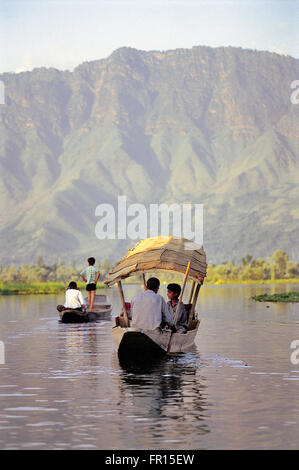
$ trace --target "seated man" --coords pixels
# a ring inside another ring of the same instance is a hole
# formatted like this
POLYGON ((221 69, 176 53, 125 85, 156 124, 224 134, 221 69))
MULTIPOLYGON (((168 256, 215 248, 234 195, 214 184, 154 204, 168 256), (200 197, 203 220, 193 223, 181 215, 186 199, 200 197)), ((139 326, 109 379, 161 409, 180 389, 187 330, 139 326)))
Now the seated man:
MULTIPOLYGON (((167 286, 167 295, 169 300, 167 303, 170 312, 175 320, 176 310, 178 303, 181 290, 180 284, 172 283, 167 286)), ((183 303, 181 303, 180 311, 178 314, 176 324, 177 332, 184 333, 187 331, 187 315, 185 307, 183 303)))
POLYGON ((63 311, 68 309, 84 311, 86 307, 86 303, 81 292, 78 288, 76 282, 73 281, 69 283, 69 284, 65 294, 65 302, 64 306, 59 305, 57 308, 58 311, 63 311))
POLYGON ((166 324, 170 327, 174 327, 174 321, 170 313, 164 298, 158 294, 160 283, 158 279, 153 277, 149 279, 146 284, 146 290, 135 295, 131 302, 131 313, 132 317, 131 326, 137 328, 153 330, 160 327, 161 323, 166 324))

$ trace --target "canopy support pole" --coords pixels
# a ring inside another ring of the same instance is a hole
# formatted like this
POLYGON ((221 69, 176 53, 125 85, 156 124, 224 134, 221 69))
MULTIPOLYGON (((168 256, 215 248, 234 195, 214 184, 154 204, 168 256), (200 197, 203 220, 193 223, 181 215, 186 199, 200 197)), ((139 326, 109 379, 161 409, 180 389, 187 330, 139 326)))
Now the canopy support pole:
POLYGON ((124 295, 122 287, 121 281, 118 281, 117 283, 120 296, 122 304, 122 312, 124 316, 126 326, 129 326, 128 317, 126 308, 124 295))
POLYGON ((179 313, 181 306, 184 293, 189 272, 191 263, 189 260, 187 267, 184 278, 183 286, 181 292, 178 304, 177 304, 175 316, 175 327, 177 322, 179 313))
POLYGON ((195 282, 193 279, 192 284, 192 285, 188 301, 188 305, 189 304, 192 302, 192 298, 194 291, 195 286, 195 282))
POLYGON ((192 306, 190 310, 189 318, 188 323, 188 329, 193 319, 194 314, 196 305, 199 292, 202 284, 198 283, 197 284, 193 298, 192 302, 192 306))

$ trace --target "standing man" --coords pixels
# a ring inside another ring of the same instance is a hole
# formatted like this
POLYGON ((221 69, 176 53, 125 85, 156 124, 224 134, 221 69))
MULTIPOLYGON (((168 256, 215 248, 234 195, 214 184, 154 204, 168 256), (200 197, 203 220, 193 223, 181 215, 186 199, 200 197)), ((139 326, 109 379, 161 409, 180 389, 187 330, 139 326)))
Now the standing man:
POLYGON ((146 289, 144 292, 140 292, 134 296, 131 302, 131 313, 132 317, 131 326, 137 328, 152 330, 159 328, 162 323, 167 324, 172 328, 174 325, 174 321, 170 313, 164 298, 158 294, 160 283, 159 279, 153 277, 148 279, 146 285, 146 289))
POLYGON ((93 312, 96 289, 96 285, 100 276, 100 271, 95 268, 94 265, 96 260, 92 257, 91 257, 87 259, 88 263, 88 267, 85 268, 80 274, 81 277, 86 284, 86 290, 88 293, 88 298, 89 308, 91 312, 92 310, 93 312))

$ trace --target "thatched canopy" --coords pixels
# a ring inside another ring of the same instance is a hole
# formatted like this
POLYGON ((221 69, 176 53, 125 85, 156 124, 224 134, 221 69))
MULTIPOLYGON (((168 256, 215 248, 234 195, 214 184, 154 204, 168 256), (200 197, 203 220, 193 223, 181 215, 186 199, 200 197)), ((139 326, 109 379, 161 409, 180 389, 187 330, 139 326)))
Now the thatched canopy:
POLYGON ((183 238, 178 239, 171 237, 164 237, 160 236, 146 239, 139 242, 134 248, 130 249, 124 258, 120 260, 109 274, 104 282, 109 286, 120 280, 139 273, 147 271, 164 270, 181 273, 185 273, 189 261, 191 262, 189 276, 198 282, 202 283, 206 274, 207 267, 206 260, 206 255, 202 247, 191 241, 183 238))

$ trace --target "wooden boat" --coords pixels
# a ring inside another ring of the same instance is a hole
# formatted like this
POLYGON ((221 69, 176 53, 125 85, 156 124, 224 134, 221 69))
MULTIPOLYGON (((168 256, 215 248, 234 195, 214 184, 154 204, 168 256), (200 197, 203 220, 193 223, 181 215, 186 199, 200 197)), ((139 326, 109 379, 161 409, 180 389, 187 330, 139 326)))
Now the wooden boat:
POLYGON ((198 331, 199 323, 195 309, 199 291, 204 281, 207 269, 206 256, 203 248, 186 239, 176 239, 172 237, 155 237, 141 241, 132 249, 126 255, 114 268, 105 281, 106 286, 118 285, 122 306, 122 312, 115 320, 115 326, 111 329, 115 348, 120 356, 140 357, 142 355, 151 357, 161 355, 185 351, 193 345, 198 331), (189 276, 193 281, 188 303, 185 304, 188 316, 188 329, 186 333, 172 332, 168 330, 146 330, 130 327, 130 304, 125 302, 121 280, 137 274, 142 274, 144 289, 145 287, 145 272, 163 270, 185 274, 182 290, 176 311, 180 311, 180 305, 183 301, 183 297, 187 280, 189 276))
MULTIPOLYGON (((95 302, 93 311, 87 310, 84 313, 80 310, 70 309, 66 309, 58 312, 62 323, 81 323, 95 321, 98 319, 110 319, 112 308, 107 295, 101 294, 95 296, 95 302)), ((85 299, 87 303, 88 303, 88 299, 85 299)))
POLYGON ((62 323, 84 323, 89 322, 96 321, 97 317, 96 313, 92 312, 83 312, 79 310, 69 309, 67 309, 60 312, 59 313, 60 318, 62 323))
POLYGON ((116 317, 116 324, 112 330, 112 334, 115 348, 120 356, 140 357, 141 353, 143 358, 147 358, 155 356, 173 353, 184 352, 193 346, 200 322, 199 320, 195 320, 192 326, 190 326, 185 334, 177 333, 172 334, 171 330, 145 330, 129 327, 121 327, 123 317, 116 317))
MULTIPOLYGON (((110 318, 111 313, 112 309, 112 306, 109 299, 107 295, 103 294, 96 294, 95 297, 94 308, 93 312, 89 311, 88 312, 97 314, 97 318, 102 318, 102 319, 106 318, 110 318)), ((88 305, 88 299, 86 296, 85 300, 88 305)))

